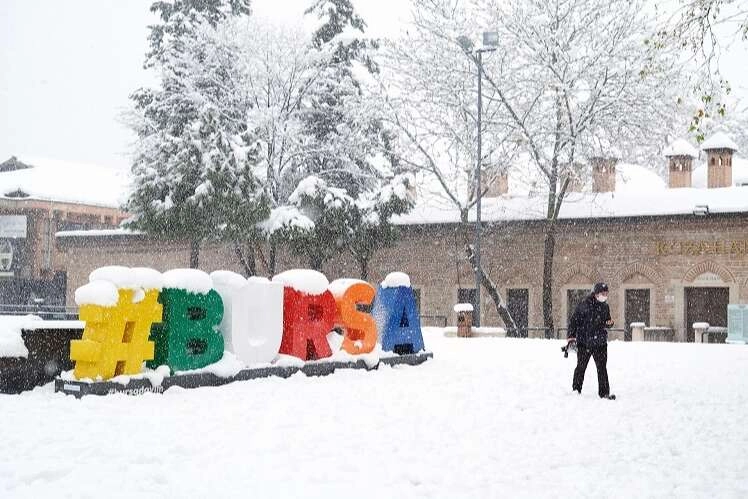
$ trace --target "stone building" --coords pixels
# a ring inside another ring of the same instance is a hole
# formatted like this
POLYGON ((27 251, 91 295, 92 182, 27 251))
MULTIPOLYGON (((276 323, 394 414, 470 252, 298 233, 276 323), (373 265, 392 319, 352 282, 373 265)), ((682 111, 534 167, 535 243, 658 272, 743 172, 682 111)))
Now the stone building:
MULTIPOLYGON (((561 211, 554 263, 554 314, 556 327, 564 327, 571 309, 598 280, 610 283, 609 301, 614 320, 621 326, 637 322, 674 329, 677 341, 693 341, 693 321, 726 326, 727 303, 748 303, 748 162, 732 156, 736 148, 726 136, 716 136, 703 146, 707 161, 697 166, 698 152, 685 141, 674 142, 667 151, 669 177, 667 182, 647 169, 606 158, 593 160, 592 192, 571 192, 561 211)), ((424 324, 454 323, 453 304, 475 300, 474 274, 465 260, 458 211, 422 198, 412 212, 396 221, 402 227, 402 238, 395 247, 380 251, 371 262, 369 280, 375 282, 394 269, 411 274, 424 324)), ((519 327, 542 326, 542 282, 545 196, 512 195, 510 173, 491 197, 484 198, 482 263, 500 290, 519 327)), ((142 235, 105 232, 59 232, 57 242, 60 266, 68 271, 68 304, 76 287, 85 283, 89 272, 100 265, 150 266, 160 270, 186 266, 189 260, 189 247, 178 242, 155 242, 142 235)), ((201 253, 201 268, 207 271, 222 269, 240 271, 232 248, 208 244, 201 253)), ((323 268, 329 278, 358 277, 357 265, 343 257, 323 268)), ((482 325, 502 325, 489 296, 482 292, 482 325)), ((278 271, 299 265, 290 258, 280 256, 278 271)))
POLYGON ((55 234, 59 230, 116 228, 127 215, 119 209, 114 192, 123 188, 115 173, 90 166, 62 164, 58 162, 25 160, 13 157, 0 164, 0 308, 21 305, 64 305, 67 286, 66 268, 59 263, 55 234))

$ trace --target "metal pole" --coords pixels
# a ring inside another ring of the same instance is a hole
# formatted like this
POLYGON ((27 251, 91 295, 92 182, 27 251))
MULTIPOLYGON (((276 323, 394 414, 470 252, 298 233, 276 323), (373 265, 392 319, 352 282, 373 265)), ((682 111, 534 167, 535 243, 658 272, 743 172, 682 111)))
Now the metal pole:
POLYGON ((475 245, 475 266, 476 292, 474 320, 476 326, 480 326, 481 322, 481 279, 480 275, 481 257, 481 199, 482 187, 481 174, 482 152, 482 51, 477 50, 478 74, 478 103, 477 126, 478 127, 477 140, 476 193, 477 197, 476 206, 476 222, 475 245))

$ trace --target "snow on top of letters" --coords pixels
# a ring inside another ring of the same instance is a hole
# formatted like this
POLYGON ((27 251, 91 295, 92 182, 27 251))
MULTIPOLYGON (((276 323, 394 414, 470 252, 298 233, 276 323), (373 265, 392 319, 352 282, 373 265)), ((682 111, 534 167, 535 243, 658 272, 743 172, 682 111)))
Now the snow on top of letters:
POLYGON ((0 316, 0 358, 5 357, 28 357, 28 351, 22 337, 22 331, 30 321, 41 321, 41 317, 30 315, 25 316, 0 316))
POLYGON ((266 284, 271 282, 267 277, 259 276, 251 276, 247 278, 247 282, 254 283, 266 284))
POLYGON ((474 309, 473 305, 469 303, 459 303, 454 305, 453 310, 458 313, 461 312, 472 312, 474 309))
POLYGON ((408 275, 402 272, 393 272, 388 274, 385 278, 381 283, 381 288, 406 287, 411 287, 411 283, 410 279, 408 275))
POLYGON ((131 269, 134 275, 134 280, 137 285, 145 290, 161 290, 163 286, 163 274, 155 269, 144 267, 136 267, 131 269))
POLYGON ((113 307, 118 303, 119 297, 119 293, 116 285, 112 282, 108 280, 94 280, 89 283, 77 289, 75 293, 75 301, 78 306, 87 305, 98 305, 104 307, 113 307))
POLYGON ((347 278, 341 278, 333 281, 329 284, 328 288, 335 298, 342 297, 345 293, 352 285, 360 283, 369 284, 364 281, 359 279, 347 278))
POLYGON ((207 294, 213 289, 213 282, 211 278, 207 273, 197 269, 173 269, 163 274, 163 284, 164 288, 179 289, 198 294, 207 294))
POLYGON ((271 281, 280 283, 297 291, 312 295, 319 295, 324 293, 327 289, 329 285, 329 281, 325 275, 317 271, 309 269, 293 269, 284 272, 273 277, 271 281))
POLYGON ((241 288, 246 284, 247 280, 237 272, 222 270, 211 272, 210 277, 215 286, 224 286, 232 288, 241 288))
POLYGON ((135 274, 131 268, 123 266, 104 266, 96 269, 89 274, 89 282, 93 282, 99 280, 110 282, 118 288, 131 289, 137 287, 137 284, 135 274))

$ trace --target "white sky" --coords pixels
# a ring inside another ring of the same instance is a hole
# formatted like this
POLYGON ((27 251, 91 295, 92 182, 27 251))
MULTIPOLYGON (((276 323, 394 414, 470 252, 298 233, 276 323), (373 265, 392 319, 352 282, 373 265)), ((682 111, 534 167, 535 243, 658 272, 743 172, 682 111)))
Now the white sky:
MULTIPOLYGON (((0 0, 0 163, 12 155, 42 157, 99 164, 103 166, 128 167, 127 151, 134 137, 117 119, 128 103, 128 95, 137 88, 149 82, 149 75, 141 68, 146 48, 147 24, 154 20, 148 9, 153 0, 0 0)), ((357 8, 369 25, 368 34, 379 37, 391 36, 398 32, 409 11, 409 0, 353 0, 357 8)), ((255 14, 282 22, 297 23, 311 0, 252 0, 255 14)), ((738 94, 742 91, 748 51, 744 43, 724 56, 722 68, 738 94)))
MULTIPOLYGON (((147 42, 147 25, 155 19, 148 10, 153 0, 0 0, 0 163, 12 155, 50 158, 119 167, 128 167, 127 150, 134 138, 118 120, 121 110, 128 106, 128 95, 137 88, 149 82, 149 75, 142 68, 147 42)), ((371 36, 385 36, 398 31, 398 19, 407 14, 407 0, 355 0, 358 11, 368 22, 371 36)), ((252 0, 253 9, 256 14, 283 22, 297 23, 310 2, 306 0, 252 0)))

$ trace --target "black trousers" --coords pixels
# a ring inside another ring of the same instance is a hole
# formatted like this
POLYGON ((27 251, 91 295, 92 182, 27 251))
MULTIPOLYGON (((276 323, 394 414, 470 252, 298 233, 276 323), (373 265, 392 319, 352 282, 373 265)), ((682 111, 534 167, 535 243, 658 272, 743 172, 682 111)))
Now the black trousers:
POLYGON ((600 397, 608 396, 610 391, 607 370, 607 345, 596 347, 589 347, 578 345, 577 354, 578 363, 573 375, 573 390, 581 391, 584 379, 585 372, 591 356, 593 358, 597 369, 598 381, 598 393, 600 397))

